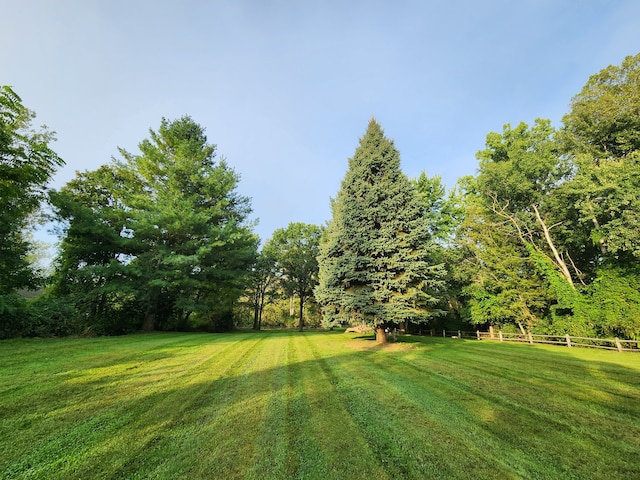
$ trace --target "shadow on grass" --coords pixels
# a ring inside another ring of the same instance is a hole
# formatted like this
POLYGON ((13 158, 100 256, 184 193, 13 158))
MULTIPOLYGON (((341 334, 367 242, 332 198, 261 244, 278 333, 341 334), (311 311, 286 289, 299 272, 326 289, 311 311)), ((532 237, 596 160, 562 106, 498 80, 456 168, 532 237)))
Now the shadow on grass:
POLYGON ((28 395, 3 406, 0 445, 11 455, 0 462, 5 476, 50 478, 137 477, 194 478, 364 478, 372 476, 412 478, 492 478, 503 476, 550 477, 630 478, 638 468, 640 376, 637 369, 609 362, 584 360, 569 352, 460 339, 402 336, 398 343, 416 347, 405 351, 349 348, 347 341, 369 342, 373 337, 332 332, 272 330, 216 334, 186 334, 131 337, 118 350, 116 341, 58 377, 63 381, 44 383, 28 395))

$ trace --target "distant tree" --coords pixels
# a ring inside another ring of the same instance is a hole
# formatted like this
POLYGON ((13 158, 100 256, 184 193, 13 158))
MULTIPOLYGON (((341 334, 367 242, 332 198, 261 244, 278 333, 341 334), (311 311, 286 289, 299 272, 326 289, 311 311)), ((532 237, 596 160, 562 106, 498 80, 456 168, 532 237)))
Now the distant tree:
POLYGON ((304 304, 313 294, 313 290, 317 283, 318 273, 318 264, 317 257, 319 253, 319 244, 323 229, 320 226, 298 222, 292 222, 285 228, 276 229, 268 243, 271 254, 275 260, 276 269, 279 275, 279 283, 286 294, 298 296, 299 302, 299 320, 298 329, 302 332, 304 325, 304 304))
POLYGON ((268 241, 258 255, 251 272, 250 281, 248 290, 249 300, 253 310, 253 330, 261 330, 264 309, 266 301, 272 291, 277 279, 276 264, 276 260, 270 244, 268 241))
POLYGON ((433 307, 440 301, 434 294, 441 287, 444 274, 443 265, 434 263, 434 244, 431 236, 429 220, 415 188, 401 170, 399 153, 392 142, 386 138, 379 124, 372 119, 353 157, 349 161, 349 167, 336 198, 332 203, 332 218, 321 243, 319 261, 320 268, 319 285, 316 289, 316 298, 323 310, 323 321, 326 326, 342 323, 366 322, 376 327, 378 341, 387 341, 383 328, 408 321, 425 322, 440 311, 433 307))

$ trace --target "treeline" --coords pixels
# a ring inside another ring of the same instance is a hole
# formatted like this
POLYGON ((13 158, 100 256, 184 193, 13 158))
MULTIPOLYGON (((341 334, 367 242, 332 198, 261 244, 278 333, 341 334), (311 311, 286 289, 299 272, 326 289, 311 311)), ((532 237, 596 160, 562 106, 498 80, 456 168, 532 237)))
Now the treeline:
POLYGON ((55 139, 46 129, 32 130, 33 115, 10 87, 3 87, 0 99, 0 337, 87 334, 119 334, 142 330, 225 330, 237 325, 290 324, 293 316, 301 330, 311 320, 326 327, 364 322, 379 327, 400 326, 410 330, 478 325, 553 334, 600 335, 640 339, 640 54, 591 76, 557 129, 547 120, 536 120, 533 125, 506 125, 501 133, 488 133, 475 176, 463 178, 448 192, 438 176, 409 179, 401 172, 399 152, 373 119, 355 152, 332 207, 332 217, 325 227, 294 222, 276 231, 262 244, 253 231, 250 199, 237 193, 239 177, 208 141, 203 128, 189 117, 165 120, 140 143, 137 154, 120 149, 120 157, 94 171, 82 172, 58 191, 48 191, 45 186, 62 161, 48 145, 55 139), (51 272, 46 275, 33 267, 34 242, 29 234, 46 204, 61 241, 51 272), (37 290, 42 294, 28 301, 23 292, 37 290), (290 320, 274 319, 274 305, 290 320))

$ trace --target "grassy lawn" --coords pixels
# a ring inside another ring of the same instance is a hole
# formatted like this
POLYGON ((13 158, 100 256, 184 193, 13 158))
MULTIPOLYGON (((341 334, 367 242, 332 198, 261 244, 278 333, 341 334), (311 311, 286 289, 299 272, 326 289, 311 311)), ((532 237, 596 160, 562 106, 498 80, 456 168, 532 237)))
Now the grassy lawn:
POLYGON ((385 349, 374 348, 373 342, 352 334, 332 333, 263 332, 223 334, 159 334, 89 339, 0 341, 0 478, 84 479, 99 478, 223 479, 237 478, 274 479, 297 478, 337 479, 434 478, 640 478, 640 354, 482 341, 409 337, 385 349))

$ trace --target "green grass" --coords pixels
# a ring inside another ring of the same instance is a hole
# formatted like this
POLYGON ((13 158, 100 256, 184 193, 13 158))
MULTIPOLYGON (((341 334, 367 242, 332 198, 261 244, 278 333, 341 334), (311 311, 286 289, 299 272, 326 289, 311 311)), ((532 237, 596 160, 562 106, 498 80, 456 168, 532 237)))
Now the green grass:
POLYGON ((435 338, 408 337, 386 349, 373 348, 372 341, 343 333, 266 332, 222 334, 159 334, 89 339, 0 341, 0 477, 56 479, 133 478, 377 479, 394 478, 638 478, 640 474, 640 354, 435 338))

